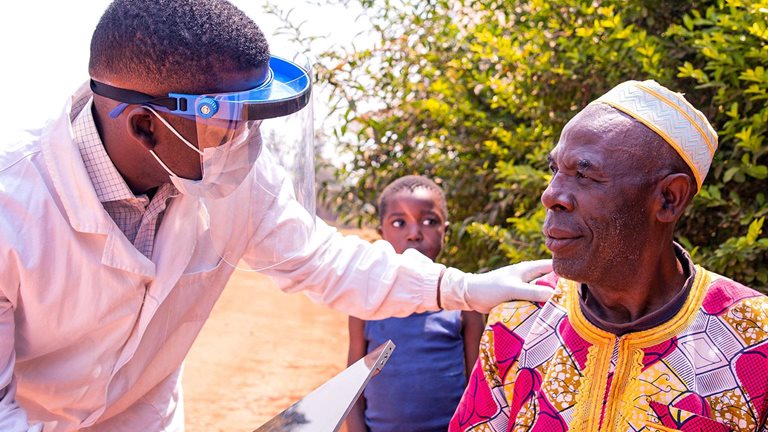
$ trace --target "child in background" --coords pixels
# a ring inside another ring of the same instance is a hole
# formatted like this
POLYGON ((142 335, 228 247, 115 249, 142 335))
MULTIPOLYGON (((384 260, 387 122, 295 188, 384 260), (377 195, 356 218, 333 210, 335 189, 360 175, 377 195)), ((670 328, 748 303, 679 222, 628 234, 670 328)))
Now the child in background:
MULTIPOLYGON (((349 334, 350 340, 348 364, 354 363, 386 340, 391 339, 397 347, 386 366, 367 386, 346 420, 348 432, 420 431, 445 431, 464 390, 469 375, 479 353, 479 342, 484 326, 483 316, 477 312, 439 311, 413 314, 404 318, 391 318, 373 321, 364 321, 353 317, 349 317, 349 334)), ((385 188, 379 198, 380 236, 391 244, 399 254, 412 247, 434 261, 441 251, 448 222, 445 195, 440 187, 425 177, 409 175, 399 178, 385 188)))

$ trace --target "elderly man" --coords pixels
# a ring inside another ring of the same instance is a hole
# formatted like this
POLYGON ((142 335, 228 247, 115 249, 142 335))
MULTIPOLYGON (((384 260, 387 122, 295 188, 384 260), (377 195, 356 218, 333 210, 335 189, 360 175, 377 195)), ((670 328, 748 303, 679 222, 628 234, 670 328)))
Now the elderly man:
MULTIPOLYGON (((272 276, 286 292, 305 292, 317 301, 361 318, 373 319, 440 309, 477 309, 483 312, 510 298, 547 299, 548 288, 523 284, 524 274, 536 269, 529 263, 475 275, 432 262, 414 249, 399 255, 386 241, 372 244, 356 237, 344 237, 299 203, 300 197, 314 199, 312 176, 311 75, 306 63, 271 55, 265 36, 251 18, 225 0, 114 0, 103 14, 92 36, 88 83, 75 92, 62 115, 44 127, 9 138, 0 145, 0 431, 153 431, 183 431, 182 361, 238 265, 272 276), (311 185, 308 189, 293 188, 294 182, 311 185), (307 121, 287 122, 296 115, 307 121)), ((255 291, 250 302, 263 301, 255 291)))
POLYGON ((543 229, 556 271, 538 282, 555 288, 555 294, 546 304, 518 301, 503 304, 492 310, 471 381, 453 418, 450 430, 535 431, 743 431, 766 430, 766 392, 768 388, 768 300, 756 291, 695 265, 685 250, 673 240, 674 227, 705 178, 718 140, 707 120, 680 95, 652 81, 622 83, 584 109, 565 126, 559 142, 549 157, 553 177, 541 200, 548 210, 543 229))

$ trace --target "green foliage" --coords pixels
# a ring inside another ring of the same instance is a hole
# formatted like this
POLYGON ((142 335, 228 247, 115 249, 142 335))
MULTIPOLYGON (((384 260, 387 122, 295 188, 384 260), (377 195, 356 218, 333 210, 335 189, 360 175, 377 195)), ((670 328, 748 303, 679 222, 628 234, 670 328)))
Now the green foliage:
POLYGON ((398 2, 363 0, 376 40, 370 47, 324 52, 318 78, 335 89, 331 99, 342 121, 331 139, 351 158, 337 173, 344 186, 341 191, 326 190, 324 197, 352 222, 373 223, 371 205, 384 185, 400 175, 419 173, 433 177, 447 192, 452 230, 442 261, 467 270, 488 269, 508 262, 548 256, 540 231, 544 213, 539 198, 549 179, 546 158, 564 124, 588 103, 621 81, 652 79, 681 92, 711 120, 720 137, 720 147, 703 190, 694 201, 678 230, 680 239, 703 265, 750 285, 768 287, 768 241, 761 226, 768 209, 766 201, 768 104, 768 0, 719 0, 682 2, 674 0, 510 0, 506 1, 406 0, 398 2))
POLYGON ((719 147, 704 188, 678 230, 688 241, 698 246, 698 259, 713 270, 765 289, 768 285, 768 241, 762 228, 764 218, 768 211, 765 194, 768 190, 768 146, 765 141, 768 130, 768 74, 765 69, 768 64, 768 1, 734 1, 720 1, 701 10, 693 10, 683 18, 682 22, 671 25, 666 35, 681 45, 690 47, 692 54, 677 66, 679 80, 699 96, 697 103, 704 107, 719 136, 719 147))

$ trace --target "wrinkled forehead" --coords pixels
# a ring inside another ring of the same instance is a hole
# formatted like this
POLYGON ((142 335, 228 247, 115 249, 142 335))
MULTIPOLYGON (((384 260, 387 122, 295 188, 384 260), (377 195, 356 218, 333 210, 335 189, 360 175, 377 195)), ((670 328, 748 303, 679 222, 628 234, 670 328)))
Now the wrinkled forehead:
POLYGON ((604 104, 590 104, 574 116, 565 126, 561 135, 561 141, 566 133, 576 131, 587 134, 591 133, 601 136, 612 136, 618 134, 625 134, 633 125, 634 121, 631 117, 608 105, 604 104))
POLYGON ((594 162, 632 159, 637 160, 645 157, 636 129, 640 124, 630 117, 610 106, 603 104, 593 104, 588 106, 571 119, 564 128, 561 134, 557 145, 550 154, 550 158, 557 160, 565 157, 572 158, 588 158, 594 162))

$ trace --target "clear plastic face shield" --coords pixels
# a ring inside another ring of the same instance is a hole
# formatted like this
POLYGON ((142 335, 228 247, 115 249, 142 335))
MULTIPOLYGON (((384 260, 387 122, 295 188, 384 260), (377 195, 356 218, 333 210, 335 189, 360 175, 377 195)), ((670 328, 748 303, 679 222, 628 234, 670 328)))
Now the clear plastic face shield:
POLYGON ((198 245, 210 248, 229 265, 247 271, 262 271, 286 261, 302 253, 315 227, 314 134, 313 125, 311 63, 305 55, 272 57, 262 83, 256 88, 239 92, 199 95, 172 93, 160 98, 91 81, 93 93, 122 102, 109 115, 117 118, 128 104, 139 104, 154 112, 178 137, 200 155, 203 177, 199 180, 170 177, 180 192, 198 196, 201 207, 202 222, 210 234, 210 245, 198 245), (159 112, 195 121, 196 137, 183 137, 161 117, 159 112), (215 194, 205 193, 215 189, 215 194))

